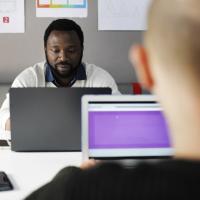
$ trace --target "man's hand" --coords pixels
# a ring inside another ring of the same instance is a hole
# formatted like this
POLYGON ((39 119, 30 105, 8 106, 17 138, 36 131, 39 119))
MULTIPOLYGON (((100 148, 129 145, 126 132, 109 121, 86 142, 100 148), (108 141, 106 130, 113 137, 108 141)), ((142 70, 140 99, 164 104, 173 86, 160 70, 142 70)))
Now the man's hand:
POLYGON ((10 119, 11 118, 7 119, 5 126, 5 130, 7 131, 10 131, 11 127, 10 124, 10 119))
POLYGON ((84 169, 89 169, 97 165, 100 161, 94 160, 95 159, 92 159, 88 160, 82 163, 80 167, 81 169, 86 170, 84 169))

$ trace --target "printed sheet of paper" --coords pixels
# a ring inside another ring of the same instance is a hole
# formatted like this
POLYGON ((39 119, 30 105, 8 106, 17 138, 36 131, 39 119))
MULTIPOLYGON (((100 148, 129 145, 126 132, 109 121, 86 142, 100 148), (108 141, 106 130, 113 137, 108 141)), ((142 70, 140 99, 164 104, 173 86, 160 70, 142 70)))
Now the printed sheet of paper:
POLYGON ((147 11, 151 0, 98 0, 98 26, 99 30, 145 30, 146 28, 146 21, 147 11))
POLYGON ((0 33, 24 33, 25 31, 25 26, 24 7, 24 0, 0 0, 0 33))
POLYGON ((87 17, 88 8, 88 4, 87 0, 36 0, 36 16, 39 17, 87 17))

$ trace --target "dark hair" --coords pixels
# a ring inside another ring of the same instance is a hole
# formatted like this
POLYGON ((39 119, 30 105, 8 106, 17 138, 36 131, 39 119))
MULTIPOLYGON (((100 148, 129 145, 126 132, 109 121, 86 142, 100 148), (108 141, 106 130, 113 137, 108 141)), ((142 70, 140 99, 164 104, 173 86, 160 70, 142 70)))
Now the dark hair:
POLYGON ((80 26, 72 20, 66 19, 57 19, 50 23, 45 32, 44 37, 44 45, 46 48, 48 38, 51 32, 55 30, 60 31, 75 31, 77 34, 80 40, 81 44, 81 45, 83 48, 84 38, 83 32, 80 26))

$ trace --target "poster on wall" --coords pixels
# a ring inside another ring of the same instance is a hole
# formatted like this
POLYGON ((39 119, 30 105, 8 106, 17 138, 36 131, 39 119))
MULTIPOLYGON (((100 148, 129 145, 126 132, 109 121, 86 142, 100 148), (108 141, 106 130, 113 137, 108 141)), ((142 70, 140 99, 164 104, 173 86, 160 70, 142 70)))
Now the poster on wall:
POLYGON ((87 17, 88 9, 88 4, 87 0, 36 0, 36 16, 39 17, 81 17, 87 17))
POLYGON ((25 27, 24 4, 24 0, 0 0, 0 33, 24 33, 25 31, 25 27))
POLYGON ((98 0, 98 29, 101 30, 145 30, 146 28, 146 23, 147 11, 150 4, 151 0, 124 0, 126 1, 120 0, 98 0))

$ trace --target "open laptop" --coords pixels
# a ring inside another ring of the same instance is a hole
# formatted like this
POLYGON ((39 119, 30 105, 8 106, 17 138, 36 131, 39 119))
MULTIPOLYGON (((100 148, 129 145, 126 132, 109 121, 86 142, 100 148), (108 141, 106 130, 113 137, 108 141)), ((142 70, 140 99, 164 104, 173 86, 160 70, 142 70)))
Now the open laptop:
POLYGON ((111 88, 10 88, 10 105, 11 127, 11 149, 14 151, 81 151, 81 97, 85 94, 111 94, 111 88))
MULTIPOLYGON (((82 98, 82 141, 83 161, 91 158, 99 160, 134 160, 148 159, 155 160, 162 158, 170 158, 173 154, 173 150, 170 143, 168 128, 163 116, 162 110, 160 106, 156 101, 155 96, 149 95, 131 95, 115 96, 101 95, 97 96, 87 95, 82 98)), ((131 165, 128 161, 127 165, 131 165)))

